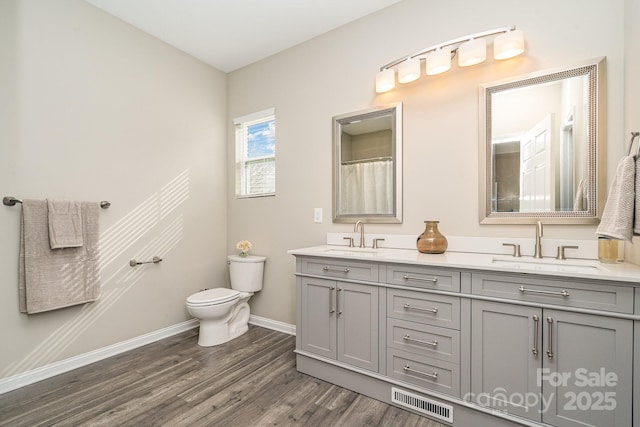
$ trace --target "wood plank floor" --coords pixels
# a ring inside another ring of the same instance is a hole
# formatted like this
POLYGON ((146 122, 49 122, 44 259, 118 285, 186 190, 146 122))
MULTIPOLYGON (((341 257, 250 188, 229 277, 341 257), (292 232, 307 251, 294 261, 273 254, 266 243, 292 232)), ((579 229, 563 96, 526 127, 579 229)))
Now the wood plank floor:
POLYGON ((295 337, 256 326, 251 326, 246 334, 221 346, 205 348, 197 346, 197 329, 180 334, 5 394, 0 395, 0 426, 304 426, 391 426, 446 427, 439 423, 297 372, 295 366, 295 337))

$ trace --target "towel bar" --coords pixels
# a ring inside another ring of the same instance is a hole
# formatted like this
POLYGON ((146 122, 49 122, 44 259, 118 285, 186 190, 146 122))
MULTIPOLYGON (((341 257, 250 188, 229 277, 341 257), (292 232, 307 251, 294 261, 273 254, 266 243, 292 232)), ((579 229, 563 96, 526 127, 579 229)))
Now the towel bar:
MULTIPOLYGON (((3 204, 7 206, 13 206, 17 203, 22 203, 22 200, 16 198, 12 196, 4 196, 3 199, 3 204)), ((110 207, 111 203, 107 201, 101 201, 100 203, 100 207, 104 209, 106 209, 110 207)))
MULTIPOLYGON (((627 155, 630 156, 632 151, 633 144, 635 139, 640 136, 640 132, 631 132, 631 138, 627 155)), ((639 141, 636 153, 634 157, 634 159, 638 159, 640 155, 640 143, 639 141)))

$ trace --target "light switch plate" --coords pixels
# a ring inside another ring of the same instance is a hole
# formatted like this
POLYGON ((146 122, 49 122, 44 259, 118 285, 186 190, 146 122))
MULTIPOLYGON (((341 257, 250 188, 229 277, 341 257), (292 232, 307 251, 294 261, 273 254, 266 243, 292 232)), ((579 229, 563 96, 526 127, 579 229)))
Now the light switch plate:
POLYGON ((317 223, 322 223, 323 219, 323 209, 321 208, 314 208, 314 222, 317 223))

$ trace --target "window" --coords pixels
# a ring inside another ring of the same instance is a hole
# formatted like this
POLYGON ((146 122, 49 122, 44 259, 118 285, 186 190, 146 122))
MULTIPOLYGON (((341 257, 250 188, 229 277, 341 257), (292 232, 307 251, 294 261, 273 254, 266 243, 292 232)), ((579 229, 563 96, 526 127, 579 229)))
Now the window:
POLYGON ((275 195, 275 147, 276 143, 275 134, 276 127, 275 118, 275 109, 272 108, 235 119, 234 123, 236 130, 236 197, 240 198, 275 195))

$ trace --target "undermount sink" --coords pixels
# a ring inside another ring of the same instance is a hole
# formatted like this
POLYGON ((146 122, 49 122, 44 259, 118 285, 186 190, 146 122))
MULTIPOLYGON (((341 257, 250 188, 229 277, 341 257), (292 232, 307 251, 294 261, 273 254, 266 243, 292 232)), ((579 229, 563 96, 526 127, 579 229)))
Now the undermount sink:
POLYGON ((591 273, 605 270, 599 262, 586 260, 567 260, 545 259, 523 258, 494 257, 492 261, 494 265, 499 266, 525 270, 559 272, 576 273, 591 273))
POLYGON ((325 252, 335 254, 345 255, 366 256, 374 256, 378 253, 378 249, 366 248, 345 247, 343 248, 331 248, 326 250, 325 252))

